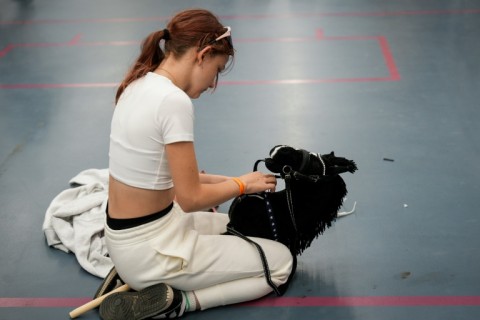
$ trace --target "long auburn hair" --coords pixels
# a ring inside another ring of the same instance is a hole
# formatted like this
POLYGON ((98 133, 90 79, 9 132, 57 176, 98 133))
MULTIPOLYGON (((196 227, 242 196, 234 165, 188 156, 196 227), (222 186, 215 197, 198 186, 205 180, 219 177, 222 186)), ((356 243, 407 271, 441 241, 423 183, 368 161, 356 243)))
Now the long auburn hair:
MULTIPOLYGON (((160 64, 167 54, 172 54, 177 58, 181 57, 190 48, 197 47, 199 51, 209 44, 212 48, 211 54, 225 54, 234 57, 234 48, 230 46, 226 39, 214 42, 215 39, 225 32, 225 28, 214 14, 207 10, 201 9, 191 9, 180 12, 173 17, 167 25, 169 35, 165 34, 164 30, 155 31, 148 35, 143 41, 140 54, 133 65, 127 73, 117 90, 115 101, 117 103, 122 93, 129 84, 138 79, 155 70, 160 64), (159 43, 163 38, 165 41, 163 51, 159 43)), ((218 77, 215 82, 216 86, 218 77)))

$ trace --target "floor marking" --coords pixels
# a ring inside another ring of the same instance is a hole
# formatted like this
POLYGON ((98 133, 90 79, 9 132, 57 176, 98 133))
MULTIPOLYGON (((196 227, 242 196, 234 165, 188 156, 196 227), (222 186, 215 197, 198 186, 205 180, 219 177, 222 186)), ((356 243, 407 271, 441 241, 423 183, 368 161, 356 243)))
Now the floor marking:
MULTIPOLYGON (((464 306, 480 306, 480 296, 371 296, 367 297, 363 296, 354 296, 352 297, 269 297, 258 300, 243 303, 238 306, 247 307, 406 307, 419 306, 430 307, 437 306, 441 307, 464 306)), ((8 308, 21 307, 25 308, 34 307, 44 307, 53 308, 70 307, 74 308, 91 301, 91 298, 0 298, 0 308, 8 308)))
MULTIPOLYGON (((448 9, 426 10, 412 10, 390 11, 366 12, 337 12, 303 13, 270 14, 256 15, 226 15, 220 16, 220 20, 246 20, 294 18, 301 18, 334 17, 377 17, 400 16, 448 15, 480 14, 480 8, 468 8, 464 9, 448 9)), ((140 22, 163 21, 167 21, 172 17, 168 16, 161 16, 157 17, 127 18, 72 19, 27 20, 0 21, 0 25, 27 25, 50 24, 80 24, 103 23, 129 23, 140 22)))
MULTIPOLYGON (((236 39, 237 42, 244 43, 275 42, 302 42, 345 41, 375 41, 381 52, 388 75, 383 77, 366 77, 344 78, 283 79, 237 80, 226 80, 218 82, 220 86, 257 85, 307 84, 332 83, 373 82, 387 82, 400 80, 400 74, 396 66, 393 55, 390 49, 386 36, 329 36, 325 35, 322 29, 316 29, 314 35, 300 38, 244 38, 236 39)), ((96 42, 81 41, 82 35, 77 33, 70 41, 63 42, 41 43, 26 43, 10 44, 0 51, 0 58, 4 57, 15 48, 34 48, 57 47, 90 46, 115 46, 138 45, 139 41, 126 41, 96 42)), ((22 83, 0 84, 0 89, 38 89, 61 88, 93 88, 104 87, 109 88, 118 86, 118 83, 110 82, 105 83, 41 83, 37 84, 27 83, 22 83)))
POLYGON ((57 298, 51 297, 53 298, 0 298, 0 307, 4 308, 25 307, 23 308, 32 307, 48 307, 52 308, 59 307, 78 307, 92 300, 89 298, 57 298))
POLYGON ((268 307, 324 307, 328 306, 333 307, 396 307, 419 306, 480 306, 480 296, 378 296, 360 297, 305 297, 301 298, 297 297, 289 297, 267 298, 242 304, 247 306, 268 307))
POLYGON ((57 88, 55 89, 62 88, 96 88, 105 87, 109 88, 114 87, 118 87, 119 83, 115 83, 65 83, 64 84, 60 83, 55 84, 55 83, 50 84, 48 83, 43 83, 35 84, 29 83, 21 84, 0 84, 0 89, 42 89, 57 88))

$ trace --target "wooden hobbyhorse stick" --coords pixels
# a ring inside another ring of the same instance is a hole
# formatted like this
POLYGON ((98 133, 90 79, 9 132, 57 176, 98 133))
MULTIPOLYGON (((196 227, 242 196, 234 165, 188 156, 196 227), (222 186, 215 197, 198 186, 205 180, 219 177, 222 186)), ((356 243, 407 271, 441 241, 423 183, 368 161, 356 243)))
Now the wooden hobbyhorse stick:
POLYGON ((69 313, 69 316, 73 319, 81 315, 86 312, 95 308, 98 307, 105 298, 110 295, 117 292, 124 292, 129 290, 131 288, 126 284, 125 284, 121 286, 87 303, 75 309, 69 313))

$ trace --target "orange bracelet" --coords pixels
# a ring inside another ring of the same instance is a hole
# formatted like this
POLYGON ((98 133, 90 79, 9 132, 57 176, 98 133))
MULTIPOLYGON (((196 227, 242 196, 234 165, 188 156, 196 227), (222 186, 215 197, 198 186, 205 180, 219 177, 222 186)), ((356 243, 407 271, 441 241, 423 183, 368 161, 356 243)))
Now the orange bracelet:
POLYGON ((240 192, 240 195, 243 195, 245 192, 245 185, 239 178, 235 177, 233 177, 232 180, 234 181, 238 184, 240 192))

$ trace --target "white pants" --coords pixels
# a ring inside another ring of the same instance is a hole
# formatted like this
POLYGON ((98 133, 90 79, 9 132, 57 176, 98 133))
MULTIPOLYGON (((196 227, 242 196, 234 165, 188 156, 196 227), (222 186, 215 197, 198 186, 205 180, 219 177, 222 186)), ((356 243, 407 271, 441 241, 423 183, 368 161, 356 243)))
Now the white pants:
MULTIPOLYGON (((109 253, 120 276, 131 288, 138 290, 162 282, 182 291, 194 291, 203 310, 213 307, 242 302, 259 298, 271 292, 272 288, 266 282, 262 263, 257 250, 245 240, 235 236, 220 235, 226 231, 229 216, 225 214, 206 212, 184 213, 176 203, 171 212, 162 218, 140 226, 123 230, 115 230, 105 227, 105 234, 109 253)), ((262 246, 266 255, 273 283, 278 286, 286 282, 292 268, 292 256, 287 247, 277 242, 259 238, 250 238, 262 246)))

